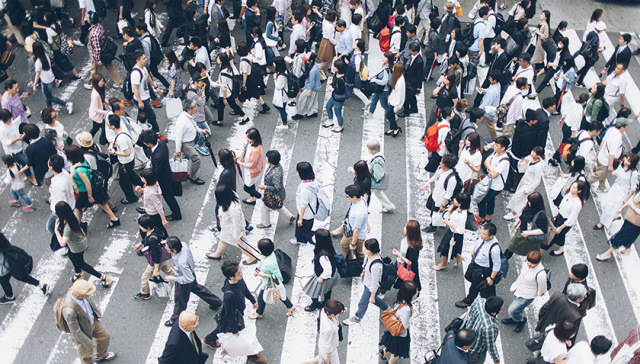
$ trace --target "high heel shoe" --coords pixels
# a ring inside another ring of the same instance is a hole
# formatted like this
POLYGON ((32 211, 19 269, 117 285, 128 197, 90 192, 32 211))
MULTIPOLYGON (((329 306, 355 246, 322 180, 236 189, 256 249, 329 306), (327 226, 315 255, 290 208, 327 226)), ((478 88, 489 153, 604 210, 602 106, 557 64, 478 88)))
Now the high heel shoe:
POLYGON ((393 137, 397 137, 399 133, 400 133, 404 132, 402 130, 402 128, 398 127, 398 129, 396 129, 392 135, 393 137))
POLYGON ((385 131, 384 134, 385 135, 392 135, 394 132, 394 130, 387 130, 389 131, 385 131))

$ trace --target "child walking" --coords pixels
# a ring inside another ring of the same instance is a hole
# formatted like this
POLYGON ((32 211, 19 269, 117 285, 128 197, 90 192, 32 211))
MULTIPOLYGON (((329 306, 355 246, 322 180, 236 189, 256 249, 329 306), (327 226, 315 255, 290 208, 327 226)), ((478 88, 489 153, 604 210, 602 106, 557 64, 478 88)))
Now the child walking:
POLYGON ((24 186, 24 182, 20 175, 18 166, 13 156, 9 154, 7 154, 2 157, 3 164, 8 168, 7 175, 7 180, 11 185, 10 189, 13 199, 8 202, 13 207, 20 207, 21 205, 20 198, 27 205, 23 207, 23 211, 32 212, 36 210, 32 203, 23 190, 24 186))

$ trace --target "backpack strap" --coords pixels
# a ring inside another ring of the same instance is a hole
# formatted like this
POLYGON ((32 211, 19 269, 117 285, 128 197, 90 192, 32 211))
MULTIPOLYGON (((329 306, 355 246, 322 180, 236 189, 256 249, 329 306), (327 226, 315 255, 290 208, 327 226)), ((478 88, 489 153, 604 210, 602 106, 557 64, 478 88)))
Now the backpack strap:
MULTIPOLYGON (((490 266, 491 269, 493 269, 493 260, 491 254, 492 251, 495 246, 497 245, 499 248, 500 249, 499 242, 495 242, 490 246, 488 254, 490 266)), ((501 255, 502 253, 502 251, 500 250, 501 255)))

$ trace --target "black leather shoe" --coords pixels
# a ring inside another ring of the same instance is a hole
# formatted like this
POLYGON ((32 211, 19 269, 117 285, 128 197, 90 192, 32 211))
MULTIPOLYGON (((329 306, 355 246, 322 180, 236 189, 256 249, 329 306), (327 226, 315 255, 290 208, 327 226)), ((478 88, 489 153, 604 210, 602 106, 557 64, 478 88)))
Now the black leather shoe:
POLYGON ((501 320, 502 324, 509 325, 515 325, 518 323, 511 318, 509 317, 501 320))
POLYGON ((519 333, 523 330, 525 325, 527 321, 527 318, 525 317, 523 317, 523 320, 517 323, 515 328, 514 331, 514 332, 519 333))
POLYGON ((189 177, 188 180, 192 183, 198 185, 204 185, 205 183, 205 181, 200 178, 194 179, 193 179, 189 177))
POLYGON ((172 214, 173 215, 169 215, 165 217, 167 221, 178 221, 182 219, 181 216, 176 216, 172 214))
POLYGON ((173 323, 174 325, 174 320, 170 319, 168 320, 163 324, 167 327, 172 327, 173 323))
POLYGON ((140 207, 136 207, 135 209, 138 213, 142 214, 146 214, 146 210, 144 208, 140 207))

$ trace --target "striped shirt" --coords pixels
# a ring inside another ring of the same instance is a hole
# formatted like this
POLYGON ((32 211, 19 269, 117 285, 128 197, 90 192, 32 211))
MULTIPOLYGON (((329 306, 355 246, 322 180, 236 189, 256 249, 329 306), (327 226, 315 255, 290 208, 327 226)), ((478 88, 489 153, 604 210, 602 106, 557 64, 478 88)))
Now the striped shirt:
POLYGON ((488 351, 494 363, 500 362, 499 354, 495 344, 495 342, 499 333, 499 326, 497 318, 491 315, 486 311, 485 306, 486 298, 478 297, 472 304, 470 310, 468 320, 465 326, 465 328, 473 330, 476 334, 476 338, 468 353, 479 353, 488 351))

